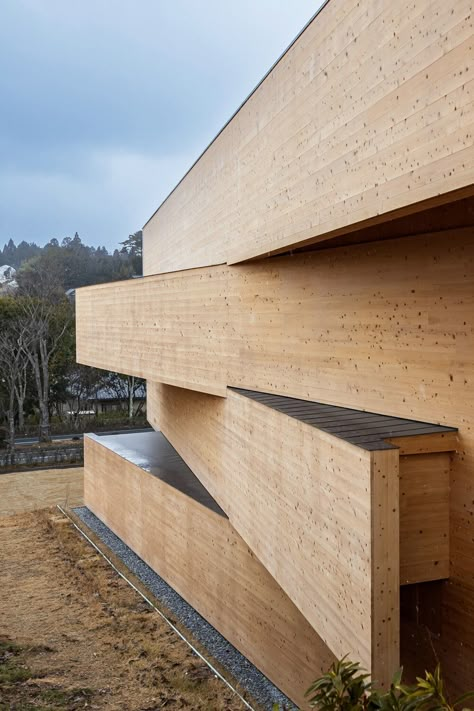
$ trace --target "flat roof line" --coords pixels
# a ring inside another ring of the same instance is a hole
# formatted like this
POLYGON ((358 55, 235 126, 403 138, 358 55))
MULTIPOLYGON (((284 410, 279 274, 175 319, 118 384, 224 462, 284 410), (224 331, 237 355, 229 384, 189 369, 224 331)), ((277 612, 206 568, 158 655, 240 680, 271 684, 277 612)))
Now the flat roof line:
POLYGON ((231 122, 271 73, 278 64, 284 57, 303 34, 309 26, 331 0, 324 0, 321 5, 296 36, 277 59, 254 88, 242 102, 215 136, 199 155, 176 185, 164 199, 143 226, 143 230, 179 186, 225 129, 231 122))

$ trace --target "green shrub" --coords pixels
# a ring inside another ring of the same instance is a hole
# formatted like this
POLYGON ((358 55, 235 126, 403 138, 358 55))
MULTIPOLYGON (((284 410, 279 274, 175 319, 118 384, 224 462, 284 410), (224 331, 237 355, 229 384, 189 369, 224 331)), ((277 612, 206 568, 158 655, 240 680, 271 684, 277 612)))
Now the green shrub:
POLYGON ((439 664, 433 674, 425 671, 425 678, 417 677, 417 683, 412 686, 402 684, 402 669, 395 675, 389 691, 385 692, 378 689, 369 681, 369 675, 364 672, 358 664, 344 658, 332 664, 328 672, 314 682, 306 692, 310 707, 323 711, 454 711, 470 698, 474 697, 474 692, 468 692, 451 703, 447 700, 439 664))

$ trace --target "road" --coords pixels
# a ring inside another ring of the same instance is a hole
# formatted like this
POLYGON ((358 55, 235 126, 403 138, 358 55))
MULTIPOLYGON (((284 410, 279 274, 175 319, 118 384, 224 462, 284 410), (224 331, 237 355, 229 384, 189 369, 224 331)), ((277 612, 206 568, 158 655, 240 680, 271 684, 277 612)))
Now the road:
MULTIPOLYGON (((126 429, 112 431, 100 432, 96 433, 100 436, 104 436, 129 433, 142 433, 152 431, 152 428, 144 428, 142 429, 136 429, 124 430, 126 429)), ((51 435, 51 439, 55 441, 68 440, 73 438, 83 440, 83 433, 72 432, 70 433, 55 435, 51 435)), ((20 437, 15 439, 15 444, 34 444, 39 441, 39 437, 20 437)))

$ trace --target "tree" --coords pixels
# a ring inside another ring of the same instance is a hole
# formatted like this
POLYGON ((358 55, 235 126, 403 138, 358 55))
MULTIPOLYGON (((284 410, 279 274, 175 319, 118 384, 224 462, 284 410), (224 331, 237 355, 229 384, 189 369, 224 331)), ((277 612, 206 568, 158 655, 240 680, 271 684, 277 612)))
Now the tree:
POLYGON ((24 430, 25 422, 25 402, 27 395, 29 382, 28 373, 28 360, 25 354, 23 352, 23 357, 17 375, 17 383, 15 391, 17 403, 18 427, 20 431, 24 430))
MULTIPOLYGON (((9 264, 17 269, 16 279, 19 287, 14 297, 0 297, 0 334, 6 334, 6 323, 14 324, 12 336, 2 338, 5 357, 1 364, 0 387, 0 419, 7 420, 9 431, 17 425, 23 430, 26 410, 32 406, 39 409, 41 438, 46 440, 49 435, 49 418, 55 407, 61 413, 61 404, 70 399, 70 377, 75 382, 75 341, 73 325, 73 308, 65 297, 65 290, 93 284, 129 278, 141 271, 142 233, 136 232, 123 242, 120 249, 111 254, 102 246, 96 248, 85 245, 76 231, 73 237, 66 237, 61 242, 53 238, 43 247, 23 241, 17 247, 11 238, 0 251, 0 265, 9 264), (11 364, 16 362, 19 345, 21 353, 14 369, 16 377, 11 379, 11 364)), ((123 377, 120 386, 122 402, 127 401, 129 415, 133 417, 137 391, 142 385, 141 380, 123 377)), ((80 387, 83 391, 82 401, 87 397, 87 389, 94 387, 85 374, 80 374, 80 387)), ((99 379, 96 373, 91 381, 99 379)), ((85 408, 78 406, 78 411, 85 408)))
POLYGON ((127 254, 131 259, 134 270, 136 275, 140 275, 143 273, 142 264, 142 232, 141 230, 129 235, 128 239, 120 243, 123 245, 121 252, 123 254, 127 254))
POLYGON ((11 238, 8 242, 4 247, 2 253, 2 265, 7 264, 11 266, 15 266, 14 262, 16 262, 16 246, 13 240, 11 238))
POLYGON ((142 237, 143 235, 142 230, 140 230, 130 235, 127 239, 120 243, 123 245, 122 251, 126 250, 125 251, 129 254, 136 255, 142 257, 142 237))
POLYGON ((0 335, 0 359, 1 379, 3 387, 6 392, 6 404, 5 413, 7 418, 9 438, 8 439, 8 445, 10 450, 14 450, 15 440, 15 390, 16 370, 15 357, 12 358, 14 351, 14 342, 9 332, 2 332, 0 335))
POLYGON ((44 270, 32 268, 28 279, 22 283, 20 304, 21 314, 17 324, 17 336, 23 352, 26 356, 33 372, 37 394, 40 418, 39 441, 50 441, 49 401, 50 397, 50 361, 58 349, 67 329, 73 324, 73 313, 72 308, 63 291, 54 280, 54 275, 44 270))
POLYGON ((42 251, 35 243, 29 243, 22 241, 17 247, 12 239, 10 239, 0 252, 0 266, 7 264, 17 269, 19 268, 22 262, 35 256, 42 251))
POLYGON ((23 408, 26 390, 27 359, 21 345, 21 337, 17 321, 19 311, 17 301, 10 297, 0 299, 0 318, 2 325, 0 333, 0 364, 1 382, 6 403, 5 412, 8 424, 9 440, 9 447, 12 452, 15 445, 15 416, 17 410, 21 421, 23 421, 23 408))
POLYGON ((135 412, 135 399, 139 393, 144 391, 145 385, 145 381, 141 378, 119 374, 111 371, 105 378, 106 387, 113 393, 117 400, 127 403, 127 412, 129 420, 132 420, 134 416, 138 414, 142 408, 142 401, 135 412))
POLYGON ((21 242, 17 247, 11 238, 0 252, 0 266, 7 264, 19 270, 18 275, 21 280, 26 281, 31 277, 31 273, 42 269, 53 270, 58 281, 65 289, 73 289, 93 284, 129 278, 136 274, 141 274, 141 232, 137 232, 124 242, 121 251, 115 250, 113 254, 109 254, 106 248, 102 246, 95 248, 84 244, 76 231, 73 237, 66 237, 60 242, 54 237, 42 248, 33 243, 21 242))
POLYGON ((8 393, 7 400, 7 414, 9 437, 9 448, 13 452, 15 444, 15 419, 16 409, 19 405, 23 406, 24 399, 23 390, 20 390, 23 384, 23 378, 26 377, 26 356, 18 340, 13 332, 9 331, 2 331, 0 334, 0 369, 2 373, 2 381, 8 393))
POLYGON ((68 374, 67 398, 70 403, 70 417, 75 427, 79 424, 81 412, 90 408, 89 402, 96 400, 99 389, 103 386, 106 375, 103 371, 76 363, 70 370, 68 374))

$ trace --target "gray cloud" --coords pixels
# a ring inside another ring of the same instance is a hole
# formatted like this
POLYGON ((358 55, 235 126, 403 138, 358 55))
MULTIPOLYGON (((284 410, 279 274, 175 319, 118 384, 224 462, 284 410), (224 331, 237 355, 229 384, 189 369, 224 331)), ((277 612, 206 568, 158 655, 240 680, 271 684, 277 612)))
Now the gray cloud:
POLYGON ((113 247, 130 232, 139 229, 319 5, 300 0, 223 3, 216 0, 176 0, 172 3, 155 0, 82 0, 78 2, 59 0, 3 0, 0 15, 0 245, 11 237, 41 243, 78 231, 85 241, 113 247))

